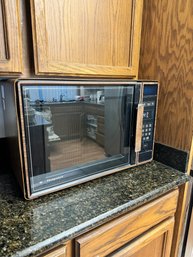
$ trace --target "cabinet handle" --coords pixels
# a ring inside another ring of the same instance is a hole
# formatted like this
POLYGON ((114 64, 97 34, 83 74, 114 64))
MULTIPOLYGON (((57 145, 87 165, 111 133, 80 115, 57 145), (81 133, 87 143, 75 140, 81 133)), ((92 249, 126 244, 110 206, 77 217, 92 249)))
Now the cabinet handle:
POLYGON ((144 108, 144 104, 138 104, 137 110, 137 114, 136 129, 135 146, 135 152, 139 152, 141 151, 142 135, 143 118, 144 108))

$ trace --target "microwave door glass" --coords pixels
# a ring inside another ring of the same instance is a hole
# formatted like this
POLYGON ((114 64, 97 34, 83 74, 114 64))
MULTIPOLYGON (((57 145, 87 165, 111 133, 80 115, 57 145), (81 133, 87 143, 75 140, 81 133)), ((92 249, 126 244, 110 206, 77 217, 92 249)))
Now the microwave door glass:
POLYGON ((22 101, 24 117, 24 122, 26 142, 25 147, 27 155, 28 169, 28 175, 32 194, 44 190, 57 186, 70 183, 107 170, 116 167, 129 163, 129 141, 128 137, 131 124, 131 120, 130 113, 132 113, 133 103, 133 94, 134 88, 131 86, 118 86, 88 85, 84 86, 68 85, 57 85, 22 85, 22 101))

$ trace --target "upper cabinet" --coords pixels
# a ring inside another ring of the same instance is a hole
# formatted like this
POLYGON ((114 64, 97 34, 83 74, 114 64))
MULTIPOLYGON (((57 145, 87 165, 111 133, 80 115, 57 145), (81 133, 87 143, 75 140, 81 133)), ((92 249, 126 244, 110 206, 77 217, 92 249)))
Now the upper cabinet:
POLYGON ((19 1, 17 0, 1 0, 0 3, 0 76, 3 75, 9 75, 22 73, 22 64, 21 43, 22 45, 20 26, 20 17, 19 12, 20 10, 19 5, 19 1))
MULTIPOLYGON (((125 77, 136 78, 138 75, 138 68, 140 44, 140 40, 142 16, 142 0, 46 0, 31 0, 32 31, 33 37, 34 50, 35 70, 36 74, 47 75, 63 75, 67 76, 72 75, 104 76, 125 77)), ((15 2, 10 0, 7 2, 15 2)))

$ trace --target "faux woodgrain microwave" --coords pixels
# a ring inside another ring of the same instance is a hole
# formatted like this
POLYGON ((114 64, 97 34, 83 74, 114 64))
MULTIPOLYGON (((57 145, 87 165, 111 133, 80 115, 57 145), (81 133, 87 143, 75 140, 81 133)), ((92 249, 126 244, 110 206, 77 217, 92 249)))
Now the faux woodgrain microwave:
POLYGON ((5 97, 5 119, 7 136, 9 143, 15 172, 24 192, 25 198, 30 199, 100 177, 132 166, 141 164, 152 160, 153 152, 158 89, 158 83, 154 81, 114 80, 90 80, 86 79, 70 80, 21 79, 4 83, 5 97))

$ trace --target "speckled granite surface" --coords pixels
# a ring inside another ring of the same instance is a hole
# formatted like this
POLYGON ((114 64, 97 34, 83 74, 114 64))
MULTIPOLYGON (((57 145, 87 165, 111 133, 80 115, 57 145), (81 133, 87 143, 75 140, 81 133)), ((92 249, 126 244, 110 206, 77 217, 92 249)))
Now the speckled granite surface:
POLYGON ((155 198, 183 183, 188 181, 188 177, 184 174, 153 161, 152 163, 140 166, 111 175, 56 193, 31 201, 24 201, 10 175, 4 175, 0 177, 0 257, 18 256, 20 257, 27 256, 34 256, 39 254, 45 250, 57 245, 66 240, 71 239, 117 216, 135 208, 150 200, 155 198))

